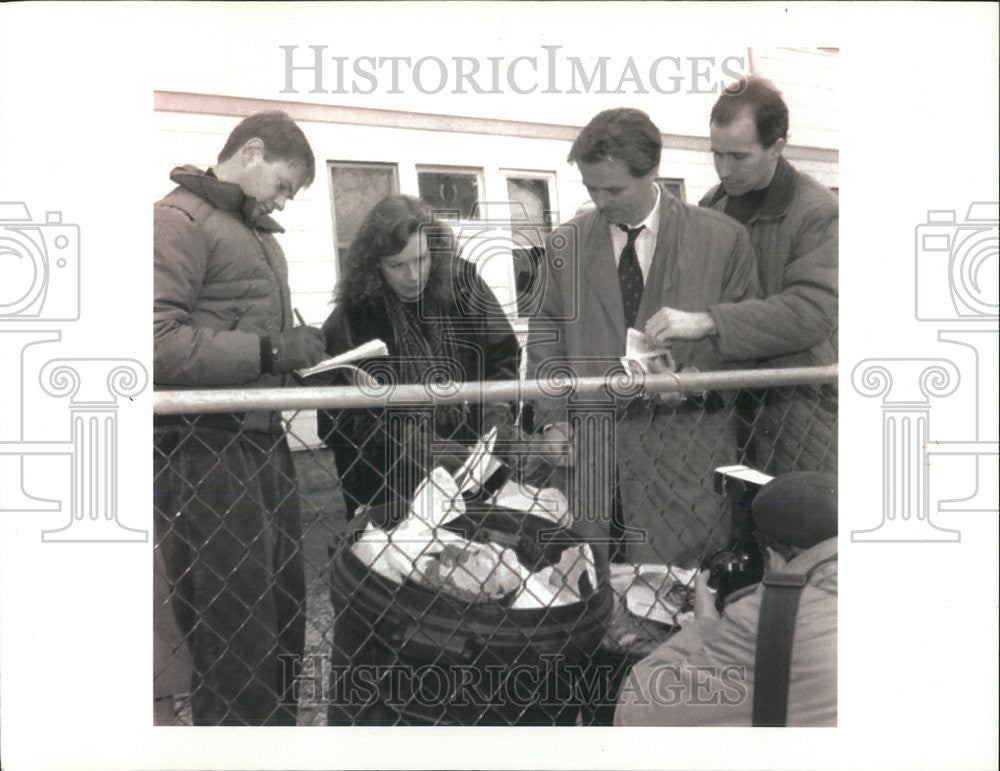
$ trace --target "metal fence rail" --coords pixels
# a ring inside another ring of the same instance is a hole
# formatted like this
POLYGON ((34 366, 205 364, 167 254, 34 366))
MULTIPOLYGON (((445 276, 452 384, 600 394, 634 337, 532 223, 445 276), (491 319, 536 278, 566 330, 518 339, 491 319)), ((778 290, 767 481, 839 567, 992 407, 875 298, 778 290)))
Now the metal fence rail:
POLYGON ((662 641, 689 615, 691 570, 715 550, 749 534, 745 502, 715 487, 713 469, 742 462, 772 475, 797 468, 836 470, 836 365, 826 367, 634 376, 620 370, 609 377, 455 384, 447 383, 155 392, 154 499, 157 561, 156 654, 157 723, 164 724, 602 724, 609 721, 618 684, 629 665, 662 641), (429 534, 408 517, 418 484, 436 466, 451 473, 432 488, 443 497, 473 444, 491 427, 499 428, 494 453, 503 463, 486 488, 462 499, 465 512, 429 534), (564 402, 572 437, 561 446, 543 446, 533 437, 530 405, 543 397, 564 402), (289 453, 285 435, 299 412, 317 410, 316 436, 298 436, 303 445, 321 448, 289 453))
POLYGON ((592 377, 547 381, 500 381, 473 383, 394 384, 382 387, 334 386, 287 389, 245 389, 157 390, 153 397, 153 413, 163 415, 226 412, 244 410, 286 410, 376 408, 398 403, 418 405, 459 404, 471 400, 494 401, 531 400, 539 397, 571 391, 582 398, 610 392, 626 396, 643 388, 648 393, 679 394, 718 389, 739 389, 828 384, 837 381, 837 364, 827 366, 772 369, 735 370, 719 372, 686 372, 610 378, 592 377))

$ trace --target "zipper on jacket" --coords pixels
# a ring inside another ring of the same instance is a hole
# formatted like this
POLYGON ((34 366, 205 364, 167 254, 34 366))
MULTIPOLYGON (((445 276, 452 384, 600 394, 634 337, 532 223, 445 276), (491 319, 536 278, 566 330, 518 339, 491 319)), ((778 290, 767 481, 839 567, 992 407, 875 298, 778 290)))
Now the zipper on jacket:
POLYGON ((242 317, 246 312, 246 308, 241 309, 237 309, 235 316, 229 328, 229 331, 233 331, 237 330, 240 321, 242 317))
POLYGON ((284 293, 282 290, 281 280, 277 273, 271 260, 266 246, 256 227, 249 225, 250 229, 257 241, 265 258, 265 262, 271 271, 276 284, 278 288, 279 300, 281 307, 281 316, 279 333, 284 331, 285 320, 291 313, 291 309, 286 309, 285 304, 284 293))

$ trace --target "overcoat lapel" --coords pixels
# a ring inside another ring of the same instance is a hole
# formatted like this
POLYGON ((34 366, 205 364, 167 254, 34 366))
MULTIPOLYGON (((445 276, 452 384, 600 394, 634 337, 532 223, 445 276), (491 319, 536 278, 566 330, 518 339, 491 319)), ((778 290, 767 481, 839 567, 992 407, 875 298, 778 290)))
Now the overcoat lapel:
POLYGON ((626 340, 625 333, 624 313, 619 286, 619 282, 608 225, 600 214, 596 214, 585 237, 585 246, 581 251, 585 284, 593 289, 608 323, 607 329, 613 334, 620 350, 624 353, 626 340))
POLYGON ((671 305, 676 307, 677 303, 672 299, 672 293, 680 280, 680 255, 685 228, 683 208, 675 197, 661 187, 660 194, 660 216, 654 252, 637 315, 637 327, 641 332, 649 317, 653 315, 665 306, 671 305))

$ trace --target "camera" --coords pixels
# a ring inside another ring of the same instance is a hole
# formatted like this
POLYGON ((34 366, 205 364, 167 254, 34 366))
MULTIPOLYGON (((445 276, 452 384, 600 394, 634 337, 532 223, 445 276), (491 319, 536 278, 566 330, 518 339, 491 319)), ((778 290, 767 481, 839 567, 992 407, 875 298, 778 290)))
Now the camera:
POLYGON ((721 612, 729 596, 738 590, 762 581, 764 573, 764 562, 763 553, 755 538, 752 533, 728 547, 714 553, 701 563, 700 570, 709 572, 708 587, 716 591, 716 608, 721 612))
POLYGON ((998 299, 1000 251, 998 224, 1000 217, 1000 203, 971 203, 964 222, 957 222, 955 211, 928 211, 927 222, 916 227, 916 318, 923 320, 997 320, 1000 307, 998 299))
POLYGON ((735 465, 715 468, 714 473, 714 489, 729 502, 731 509, 733 539, 729 546, 712 554, 702 561, 699 569, 709 572, 708 587, 716 591, 716 608, 721 612, 729 595, 738 590, 762 580, 764 572, 764 555, 756 539, 750 510, 751 502, 760 490, 772 477, 748 466, 735 465))
POLYGON ((0 320, 74 320, 79 318, 79 227, 62 223, 62 212, 46 212, 45 223, 33 223, 25 203, 0 202, 0 273, 3 277, 0 287, 0 320))

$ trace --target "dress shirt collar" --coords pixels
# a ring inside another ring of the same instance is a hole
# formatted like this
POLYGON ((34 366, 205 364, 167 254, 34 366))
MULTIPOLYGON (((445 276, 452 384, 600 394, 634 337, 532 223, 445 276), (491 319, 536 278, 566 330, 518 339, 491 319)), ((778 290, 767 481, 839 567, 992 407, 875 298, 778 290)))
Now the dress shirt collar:
MULTIPOLYGON (((656 244, 660 218, 661 192, 659 186, 654 184, 656 195, 653 208, 643 221, 634 225, 623 223, 630 229, 643 225, 644 229, 638 236, 635 243, 637 257, 644 280, 648 278, 648 274, 656 244)), ((618 223, 609 223, 615 262, 616 266, 620 260, 621 252, 627 241, 627 233, 621 230, 618 223)))

